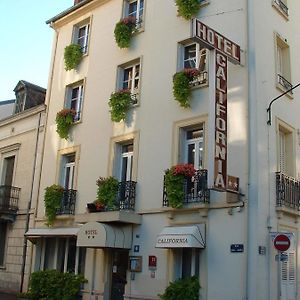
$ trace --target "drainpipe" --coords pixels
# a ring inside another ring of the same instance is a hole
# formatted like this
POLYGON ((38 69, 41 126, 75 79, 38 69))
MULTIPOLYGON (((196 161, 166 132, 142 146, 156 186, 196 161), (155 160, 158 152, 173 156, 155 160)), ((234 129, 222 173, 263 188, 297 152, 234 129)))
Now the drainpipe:
MULTIPOLYGON (((36 137, 35 146, 34 159, 32 173, 31 186, 30 195, 27 208, 26 216, 25 233, 28 231, 30 219, 30 213, 32 200, 33 196, 33 192, 35 179, 35 173, 36 169, 37 157, 39 138, 39 129, 41 124, 41 120, 42 112, 39 113, 37 128, 36 126, 36 137)), ((27 244, 27 239, 24 235, 23 250, 21 272, 20 292, 22 292, 23 288, 25 271, 26 262, 27 244)))
POLYGON ((254 276, 257 270, 257 244, 256 240, 257 228, 257 220, 258 198, 257 188, 258 184, 257 174, 257 140, 256 142, 257 134, 257 117, 256 80, 255 76, 256 72, 256 59, 254 50, 255 48, 255 37, 254 2, 250 0, 247 0, 247 56, 248 78, 248 201, 248 211, 247 254, 247 268, 246 291, 246 299, 251 300, 256 300, 256 276, 254 276))

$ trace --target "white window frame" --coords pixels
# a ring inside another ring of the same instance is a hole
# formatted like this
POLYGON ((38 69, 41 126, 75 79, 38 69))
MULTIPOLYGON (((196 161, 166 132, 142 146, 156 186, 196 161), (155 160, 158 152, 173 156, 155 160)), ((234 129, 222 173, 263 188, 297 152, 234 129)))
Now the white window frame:
POLYGON ((62 160, 63 162, 63 170, 62 183, 64 188, 70 190, 70 189, 74 189, 75 167, 76 169, 75 158, 75 152, 74 154, 68 155, 63 156, 62 160), (68 159, 68 156, 71 156, 74 155, 74 161, 70 162, 66 162, 64 161, 68 159), (69 179, 67 184, 66 185, 67 170, 69 170, 69 179))
POLYGON ((133 16, 136 18, 136 28, 138 29, 142 28, 142 27, 144 23, 145 8, 145 4, 146 0, 124 0, 124 17, 133 16), (134 3, 135 1, 137 4, 137 10, 134 12, 136 13, 129 13, 129 10, 130 4, 134 3), (141 3, 143 3, 142 15, 141 13, 141 3))
POLYGON ((124 165, 123 164, 124 158, 128 160, 127 161, 125 181, 131 181, 132 179, 133 160, 133 142, 130 143, 121 145, 120 146, 121 150, 119 176, 119 180, 122 181, 122 177, 124 165), (127 145, 132 145, 132 151, 123 152, 124 147, 129 146, 127 145))
POLYGON ((75 44, 81 45, 81 49, 81 50, 84 56, 88 54, 89 47, 90 27, 90 19, 88 19, 76 24, 73 28, 73 36, 72 40, 74 44, 75 44), (81 37, 79 37, 79 31, 82 29, 84 29, 84 35, 81 37), (81 38, 83 41, 82 46, 81 43, 80 42, 81 38))
POLYGON ((74 119, 75 122, 82 120, 82 111, 84 96, 84 82, 81 81, 81 82, 67 86, 66 98, 65 105, 68 108, 72 108, 72 102, 75 102, 75 106, 74 108, 76 112, 74 119), (76 89, 78 89, 78 97, 72 98, 73 91, 76 89))
POLYGON ((117 89, 120 90, 128 89, 130 91, 131 95, 132 103, 133 105, 137 105, 139 103, 140 97, 141 75, 141 59, 138 59, 133 62, 129 63, 123 65, 118 67, 118 75, 119 73, 118 80, 117 89), (125 80, 125 71, 131 69, 131 75, 128 80, 125 80), (135 83, 136 79, 138 82, 137 87, 135 87, 135 83), (127 88, 124 87, 124 85, 127 81, 127 88))

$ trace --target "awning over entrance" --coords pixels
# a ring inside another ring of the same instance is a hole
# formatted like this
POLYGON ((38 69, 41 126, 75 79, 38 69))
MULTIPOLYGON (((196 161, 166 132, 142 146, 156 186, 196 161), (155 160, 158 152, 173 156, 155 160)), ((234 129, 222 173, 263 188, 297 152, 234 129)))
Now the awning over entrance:
POLYGON ((35 239, 43 237, 61 237, 76 236, 78 232, 79 228, 72 228, 68 227, 70 228, 39 228, 29 229, 25 234, 26 237, 31 241, 32 241, 35 239))
POLYGON ((181 226, 165 227, 157 237, 156 248, 205 248, 205 224, 195 224, 197 225, 185 226, 181 226))
POLYGON ((130 249, 132 242, 132 231, 131 226, 117 226, 96 222, 88 222, 81 227, 78 233, 77 238, 77 246, 81 247, 96 248, 111 248, 130 249))

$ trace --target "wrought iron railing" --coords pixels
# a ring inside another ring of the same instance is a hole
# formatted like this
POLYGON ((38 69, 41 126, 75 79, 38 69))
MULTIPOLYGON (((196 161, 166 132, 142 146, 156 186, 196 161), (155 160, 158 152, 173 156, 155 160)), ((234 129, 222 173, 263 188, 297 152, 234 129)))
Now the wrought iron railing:
MULTIPOLYGON (((278 75, 278 83, 282 86, 287 90, 291 89, 293 87, 291 83, 284 78, 284 77, 279 74, 278 75)), ((291 95, 293 92, 294 91, 290 91, 291 95)))
POLYGON ((285 3, 282 2, 284 1, 279 0, 275 0, 275 2, 287 16, 288 14, 288 8, 285 3))
POLYGON ((17 187, 3 185, 1 186, 0 187, 0 212, 8 212, 15 213, 18 209, 18 204, 20 192, 21 189, 17 187))
MULTIPOLYGON (((183 187, 184 191, 184 198, 182 199, 183 203, 183 204, 194 203, 209 203, 209 197, 210 195, 209 190, 207 186, 207 170, 202 169, 204 170, 197 170, 195 174, 192 178, 185 178, 183 187)), ((163 207, 168 207, 169 205, 168 197, 166 189, 165 178, 164 176, 163 202, 163 207)))
POLYGON ((61 201, 61 205, 59 209, 57 210, 56 214, 59 215, 73 215, 75 214, 75 210, 76 196, 77 191, 72 189, 66 189, 63 191, 63 195, 61 201))
POLYGON ((117 196, 114 206, 113 210, 134 210, 135 208, 136 187, 136 182, 134 181, 122 181, 124 182, 119 182, 119 184, 117 196))
POLYGON ((190 86, 194 87, 200 85, 206 84, 208 81, 208 72, 206 71, 201 71, 199 75, 194 77, 194 79, 190 82, 190 86))
POLYGON ((286 207, 299 211, 300 209, 300 181, 299 181, 280 172, 276 172, 276 203, 277 207, 286 207))

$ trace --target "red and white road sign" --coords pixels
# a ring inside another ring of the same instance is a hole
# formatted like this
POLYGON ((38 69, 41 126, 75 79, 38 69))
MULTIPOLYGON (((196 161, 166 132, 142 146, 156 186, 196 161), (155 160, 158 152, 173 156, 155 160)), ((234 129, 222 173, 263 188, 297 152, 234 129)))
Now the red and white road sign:
POLYGON ((291 244, 290 240, 288 236, 284 234, 278 234, 274 239, 273 244, 274 242, 274 246, 278 251, 283 252, 288 250, 291 244))

